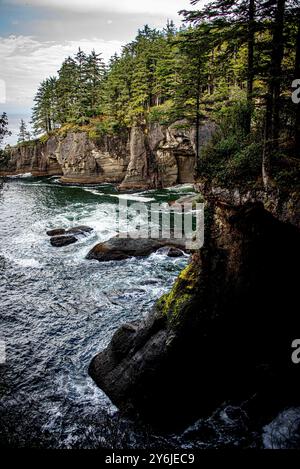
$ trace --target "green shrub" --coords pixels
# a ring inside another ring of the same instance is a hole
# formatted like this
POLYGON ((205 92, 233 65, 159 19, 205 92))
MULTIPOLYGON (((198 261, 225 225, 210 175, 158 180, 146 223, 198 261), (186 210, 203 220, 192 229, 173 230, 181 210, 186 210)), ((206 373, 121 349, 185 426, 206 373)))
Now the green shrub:
POLYGON ((254 183, 259 177, 261 172, 262 144, 254 131, 250 136, 247 132, 247 128, 251 111, 247 103, 243 100, 231 103, 226 109, 222 109, 218 114, 218 118, 217 122, 218 128, 211 141, 202 151, 198 171, 200 176, 229 186, 247 183, 254 183))

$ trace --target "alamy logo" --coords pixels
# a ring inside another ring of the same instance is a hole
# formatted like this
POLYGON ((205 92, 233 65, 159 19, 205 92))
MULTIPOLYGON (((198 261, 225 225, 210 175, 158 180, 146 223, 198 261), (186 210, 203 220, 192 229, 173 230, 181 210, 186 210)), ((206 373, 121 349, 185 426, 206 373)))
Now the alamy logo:
POLYGON ((6 361, 6 345, 4 341, 2 340, 0 340, 0 364, 4 364, 6 361))
POLYGON ((6 102, 6 84, 4 80, 0 79, 0 104, 5 104, 6 102))
POLYGON ((119 203, 118 209, 111 209, 116 210, 114 215, 116 230, 120 238, 147 239, 176 239, 183 240, 187 250, 196 250, 201 248, 204 243, 204 203, 185 203, 181 205, 169 207, 165 204, 154 203, 148 204, 140 202, 129 205, 127 199, 121 199, 119 203))
POLYGON ((300 102, 300 79, 295 79, 292 84, 292 88, 296 90, 292 93, 292 100, 294 104, 299 104, 300 102))
POLYGON ((292 362, 295 364, 299 364, 300 362, 300 339, 295 339, 292 343, 292 348, 295 349, 292 354, 292 362))

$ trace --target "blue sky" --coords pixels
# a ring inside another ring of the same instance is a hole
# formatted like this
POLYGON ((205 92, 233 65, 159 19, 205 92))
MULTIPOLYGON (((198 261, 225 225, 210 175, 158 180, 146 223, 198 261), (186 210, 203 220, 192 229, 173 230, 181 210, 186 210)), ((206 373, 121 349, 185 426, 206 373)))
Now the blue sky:
POLYGON ((4 104, 0 95, 0 112, 7 112, 13 136, 9 139, 9 143, 15 143, 19 121, 22 117, 29 123, 34 95, 39 84, 46 77, 56 74, 64 58, 75 53, 79 46, 84 50, 88 52, 94 48, 98 52, 102 52, 103 56, 106 61, 116 52, 120 52, 122 45, 130 41, 135 37, 137 30, 145 24, 162 29, 168 19, 173 19, 178 25, 182 22, 177 12, 182 9, 191 9, 189 0, 49 0, 0 0, 0 80, 6 84, 6 98, 4 104))

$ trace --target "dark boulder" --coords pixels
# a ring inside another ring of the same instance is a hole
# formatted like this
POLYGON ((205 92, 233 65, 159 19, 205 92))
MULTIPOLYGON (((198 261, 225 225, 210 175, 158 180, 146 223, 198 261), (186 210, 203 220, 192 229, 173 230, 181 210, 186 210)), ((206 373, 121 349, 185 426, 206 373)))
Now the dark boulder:
POLYGON ((212 215, 207 223, 205 246, 199 252, 194 254, 192 262, 180 275, 171 292, 160 299, 148 317, 138 325, 123 327, 117 331, 108 347, 97 355, 90 364, 89 372, 92 377, 121 411, 160 428, 174 429, 186 426, 202 416, 208 416, 224 402, 246 402, 248 415, 262 426, 268 423, 285 407, 299 405, 298 387, 299 369, 291 361, 291 344, 300 329, 300 317, 295 307, 298 303, 298 278, 295 274, 299 266, 299 230, 291 225, 280 222, 259 204, 252 204, 239 208, 221 204, 211 208, 212 215))
POLYGON ((85 236, 93 230, 93 229, 87 226, 77 226, 67 230, 63 229, 56 229, 47 231, 47 235, 51 237, 50 242, 52 246, 57 247, 61 247, 76 243, 78 240, 78 236, 85 236))
POLYGON ((51 245, 55 247, 61 247, 68 246, 68 245, 76 243, 78 240, 75 236, 54 236, 56 237, 52 237, 50 240, 51 245))
POLYGON ((78 234, 85 234, 89 233, 93 231, 93 228, 86 226, 85 226, 81 225, 83 226, 78 226, 71 228, 65 231, 67 232, 65 233, 77 235, 78 234))
POLYGON ((165 246, 173 247, 180 247, 181 250, 185 250, 185 244, 184 240, 168 239, 144 239, 122 238, 117 236, 105 242, 97 244, 87 255, 87 259, 94 259, 102 262, 116 260, 123 260, 132 257, 145 257, 165 246))
POLYGON ((47 235, 51 237, 64 235, 66 232, 66 230, 64 229, 55 229, 47 231, 47 235))
POLYGON ((172 247, 168 249, 167 256, 173 258, 182 257, 184 254, 182 250, 177 248, 172 247))
POLYGON ((83 234, 90 233, 94 229, 87 226, 81 225, 83 226, 77 226, 66 230, 61 228, 51 230, 47 231, 47 235, 52 237, 55 236, 59 236, 67 234, 73 234, 75 235, 80 234, 78 235, 83 234))

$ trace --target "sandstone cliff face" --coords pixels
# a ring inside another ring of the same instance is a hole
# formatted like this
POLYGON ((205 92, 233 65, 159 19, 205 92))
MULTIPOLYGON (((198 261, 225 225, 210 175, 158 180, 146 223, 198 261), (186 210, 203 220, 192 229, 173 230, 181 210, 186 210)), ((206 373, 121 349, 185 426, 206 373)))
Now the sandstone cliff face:
MULTIPOLYGON (((130 160, 125 178, 121 185, 121 189, 138 189, 142 187, 166 187, 177 184, 194 182, 194 176, 196 160, 196 134, 195 129, 187 126, 186 122, 179 121, 168 127, 162 126, 158 124, 152 124, 149 128, 145 129, 134 127, 131 132, 130 141, 130 160)), ((213 123, 207 122, 200 127, 200 148, 209 141, 215 128, 213 123)))
POLYGON ((14 147, 9 150, 8 154, 3 161, 0 160, 0 176, 12 175, 30 173, 35 176, 42 176, 61 175, 62 171, 61 167, 57 160, 56 156, 47 151, 47 145, 37 142, 36 142, 22 146, 14 147))
MULTIPOLYGON (((119 183, 122 190, 129 190, 165 187, 180 183, 189 183, 194 181, 195 155, 195 130, 187 126, 186 122, 177 122, 169 127, 153 124, 146 128, 134 127, 129 131, 125 131, 115 136, 104 136, 96 140, 91 140, 85 132, 69 133, 65 137, 53 136, 46 143, 34 142, 26 145, 11 148, 6 162, 0 162, 0 176, 11 175, 30 172, 35 176, 62 175, 61 181, 67 183, 100 183, 104 182, 119 183)), ((215 128, 211 123, 207 123, 200 128, 201 145, 206 144, 215 128)))
POLYGON ((99 353, 92 361, 89 371, 93 379, 122 411, 161 428, 175 429, 189 424, 201 416, 209 415, 225 401, 242 405, 252 425, 260 428, 274 417, 286 406, 300 405, 297 386, 299 372, 291 360, 291 343, 300 325, 299 316, 294 306, 297 302, 298 290, 295 270, 299 264, 299 231, 295 226, 281 222, 266 211, 261 203, 248 203, 239 207, 216 201, 208 210, 206 218, 207 229, 205 245, 200 252, 194 254, 192 262, 180 275, 171 292, 161 298, 147 318, 139 323, 125 325, 116 332, 107 349, 99 353))
POLYGON ((121 181, 125 176, 128 163, 128 138, 126 134, 118 137, 104 137, 97 143, 90 140, 86 133, 70 133, 63 139, 58 141, 53 149, 53 153, 61 166, 63 174, 61 182, 84 183, 97 183, 108 182, 117 183, 121 181))
POLYGON ((69 133, 64 137, 60 137, 56 136, 50 137, 46 143, 35 142, 22 146, 15 147, 10 150, 10 156, 5 166, 0 167, 0 175, 17 174, 31 172, 33 176, 62 175, 61 182, 72 183, 83 183, 120 182, 125 176, 129 159, 128 146, 127 144, 128 138, 127 134, 116 137, 104 137, 98 142, 92 141, 84 131, 79 133, 69 133))

